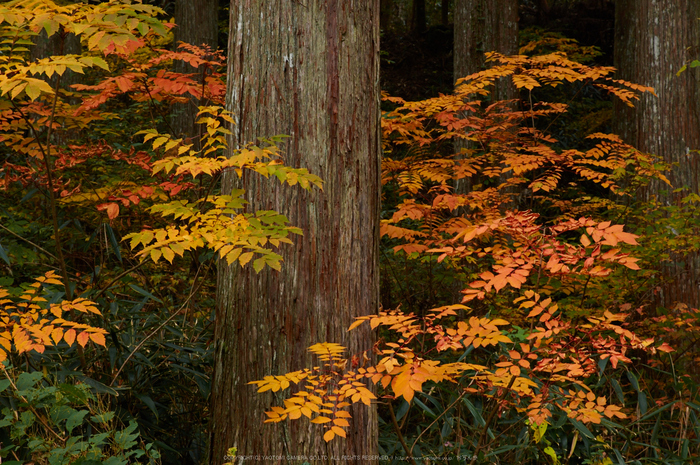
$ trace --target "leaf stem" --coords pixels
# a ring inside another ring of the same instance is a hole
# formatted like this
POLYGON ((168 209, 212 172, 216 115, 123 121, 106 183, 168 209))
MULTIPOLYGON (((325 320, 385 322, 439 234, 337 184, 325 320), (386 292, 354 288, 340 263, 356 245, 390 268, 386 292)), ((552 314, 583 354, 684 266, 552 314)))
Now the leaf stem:
POLYGON ((499 401, 503 399, 507 394, 510 390, 515 382, 516 376, 512 376, 510 381, 507 387, 503 392, 499 399, 494 396, 492 399, 494 404, 494 408, 492 409, 486 422, 483 430, 480 436, 471 461, 470 464, 471 465, 475 464, 479 453, 483 446, 482 445, 483 442, 491 424, 499 408, 499 401))
POLYGON ((407 454, 407 458, 413 465, 417 465, 412 455, 412 451, 413 447, 409 449, 402 435, 399 427, 390 401, 389 400, 388 405, 391 419, 394 429, 401 444, 407 454))
MULTIPOLYGON (((18 394, 19 396, 35 416, 51 434, 55 436, 61 443, 65 444, 66 439, 57 433, 50 427, 46 421, 24 396, 18 394)), ((19 393, 19 390, 7 371, 4 364, 0 363, 0 367, 15 391, 15 392, 19 393)))
POLYGON ((466 391, 463 391, 458 397, 458 398, 449 405, 440 415, 438 415, 432 423, 420 433, 413 443, 409 452, 409 455, 411 455, 414 448, 417 444, 419 440, 423 435, 427 431, 443 416, 447 414, 452 408, 455 405, 466 395, 466 391))

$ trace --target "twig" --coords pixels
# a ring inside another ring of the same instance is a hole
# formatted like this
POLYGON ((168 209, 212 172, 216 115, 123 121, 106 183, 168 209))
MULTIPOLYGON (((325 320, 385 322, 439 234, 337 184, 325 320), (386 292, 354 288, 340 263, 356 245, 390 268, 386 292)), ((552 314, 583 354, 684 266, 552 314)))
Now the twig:
POLYGON ((477 443, 470 465, 473 465, 476 461, 479 453, 482 448, 482 443, 495 416, 495 415, 499 409, 499 401, 503 399, 507 394, 510 390, 515 382, 516 376, 512 376, 508 386, 504 391, 500 399, 495 398, 494 396, 493 400, 495 404, 489 415, 482 432, 477 443))
POLYGON ((148 262, 148 259, 141 262, 129 269, 124 271, 117 276, 106 286, 100 291, 98 293, 94 298, 95 299, 99 298, 103 294, 110 289, 112 285, 123 277, 139 268, 148 262))
POLYGON ((392 422, 398 438, 403 447, 407 454, 407 458, 413 465, 417 465, 412 455, 412 453, 409 449, 401 433, 390 401, 388 403, 389 410, 392 422))
POLYGON ((56 200, 54 191, 53 176, 50 164, 50 138, 54 122, 59 90, 60 86, 61 76, 59 75, 57 79, 55 94, 51 114, 49 120, 49 127, 47 132, 46 149, 42 144, 37 131, 31 121, 17 105, 12 99, 11 103, 14 109, 18 111, 33 133, 36 142, 42 155, 47 177, 47 188, 49 195, 57 257, 63 277, 64 285, 67 299, 72 301, 72 293, 65 260, 63 255, 60 234, 60 228, 58 222, 58 215, 56 205, 56 200))
POLYGON ((413 443, 409 452, 409 455, 412 455, 412 450, 414 449, 422 435, 426 432, 443 416, 458 402, 466 395, 466 391, 463 391, 456 400, 449 405, 440 415, 438 415, 432 423, 420 433, 413 443))
POLYGON ((52 254, 38 245, 16 233, 4 226, 4 225, 0 224, 0 228, 1 228, 6 231, 10 234, 19 239, 35 247, 52 258, 57 261, 59 261, 57 257, 52 254))
MULTIPOLYGON (((151 338, 156 334, 167 324, 175 318, 179 314, 181 310, 185 308, 201 286, 203 282, 203 280, 198 284, 194 284, 190 293, 187 298, 176 312, 173 312, 171 316, 169 317, 160 325, 150 333, 134 348, 126 359, 122 364, 110 383, 109 386, 112 386, 126 365, 140 348, 151 338)), ((199 277, 195 275, 195 281, 199 277)))
MULTIPOLYGON (((27 399, 23 396, 18 394, 21 399, 26 403, 28 407, 39 421, 44 425, 44 427, 60 441, 64 444, 66 440, 52 429, 47 423, 44 419, 34 408, 27 399)), ((19 390, 13 381, 6 369, 4 365, 0 363, 0 367, 15 391, 19 393, 19 390)))

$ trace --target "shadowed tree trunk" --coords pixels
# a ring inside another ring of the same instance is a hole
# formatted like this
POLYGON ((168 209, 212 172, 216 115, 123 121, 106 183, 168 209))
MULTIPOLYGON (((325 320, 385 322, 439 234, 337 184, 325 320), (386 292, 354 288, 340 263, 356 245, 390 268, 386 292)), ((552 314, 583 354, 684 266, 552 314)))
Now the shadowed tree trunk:
MULTIPOLYGON (((182 42, 199 46, 206 45, 215 50, 217 48, 218 24, 217 26, 219 4, 218 0, 176 0, 175 5, 175 22, 177 26, 174 30, 175 48, 182 42)), ((188 103, 174 105, 172 111, 172 126, 176 137, 191 137, 198 136, 199 129, 196 123, 197 106, 201 104, 197 99, 192 98, 188 103)), ((195 73, 196 71, 192 66, 181 61, 174 61, 174 71, 180 73, 195 73)))
POLYGON ((393 0, 380 0, 380 28, 384 33, 392 29, 391 24, 393 5, 393 0))
POLYGON ((417 34, 421 34, 425 32, 427 28, 427 24, 426 5, 425 0, 413 0, 412 7, 411 24, 411 28, 412 32, 417 34))
MULTIPOLYGON (((690 69, 680 75, 676 74, 687 60, 700 57, 700 3, 696 0, 617 0, 615 19, 615 44, 614 57, 618 78, 653 87, 658 97, 645 93, 633 109, 617 102, 615 108, 616 133, 643 152, 651 153, 669 163, 678 163, 672 168, 670 180, 674 188, 688 187, 690 192, 699 194, 700 155, 694 151, 700 149, 700 74, 697 69, 690 69)), ((679 301, 697 307, 700 303, 698 257, 672 257, 677 261, 663 269, 664 275, 672 281, 659 297, 662 305, 669 306, 679 301)), ((641 195, 644 201, 656 196, 665 206, 676 203, 680 200, 663 191, 672 191, 668 186, 654 181, 641 195)))
MULTIPOLYGON (((486 69, 489 65, 485 60, 485 53, 493 51, 506 55, 513 55, 518 53, 518 0, 497 1, 493 0, 456 0, 454 7, 454 78, 455 82, 459 79, 486 69)), ((516 90, 509 79, 502 79, 496 84, 496 88, 491 95, 491 101, 514 99, 517 95, 516 90)), ((456 182, 455 189, 457 193, 468 193, 475 181, 467 178, 456 182)), ((456 154, 471 147, 464 140, 455 140, 454 149, 456 154)))
MULTIPOLYGON (((285 164, 307 168, 325 181, 323 191, 307 192, 297 187, 280 187, 278 182, 247 174, 241 181, 232 175, 223 178, 223 192, 229 192, 234 184, 246 189, 249 210, 273 209, 288 216, 291 223, 302 228, 305 234, 280 250, 284 258, 281 273, 267 268, 257 275, 252 268, 220 266, 215 338, 215 371, 212 389, 212 429, 210 463, 220 465, 228 448, 236 445, 239 455, 308 456, 311 463, 329 463, 315 456, 354 456, 349 463, 377 463, 368 456, 377 454, 376 410, 362 406, 353 409, 348 437, 325 444, 322 427, 304 419, 275 424, 263 424, 265 411, 280 403, 281 394, 259 393, 247 382, 318 365, 307 350, 310 345, 324 341, 341 343, 351 354, 371 349, 373 341, 370 330, 347 332, 355 317, 378 312, 379 285, 377 264, 380 202, 379 54, 379 2, 332 0, 231 1, 228 76, 228 106, 234 115, 232 147, 281 133, 291 136, 285 144, 285 164)), ((263 463, 300 463, 304 461, 281 459, 267 460, 263 463)))
MULTIPOLYGON (((518 54, 518 0, 455 0, 453 12, 454 26, 454 69, 453 74, 455 83, 459 79, 486 69, 489 65, 485 62, 485 53, 493 51, 506 55, 518 54)), ((490 97, 492 101, 498 100, 513 99, 517 96, 516 90, 509 79, 498 82, 490 97)), ((479 149, 463 139, 455 139, 453 148, 456 160, 469 158, 468 152, 479 149)), ((472 190, 473 186, 479 184, 482 180, 474 178, 464 178, 455 181, 455 194, 466 194, 472 190)), ((461 300, 462 296, 461 291, 468 283, 456 281, 454 285, 454 295, 456 300, 461 300)), ((457 216, 463 213, 461 209, 456 211, 457 216)))
MULTIPOLYGON (((513 55, 518 53, 518 0, 455 0, 453 15, 454 21, 454 76, 455 80, 485 69, 489 66, 485 63, 484 53, 494 51, 506 55, 513 55)), ((498 86, 494 99, 498 100, 514 98, 516 94, 513 86, 505 82, 498 86)))

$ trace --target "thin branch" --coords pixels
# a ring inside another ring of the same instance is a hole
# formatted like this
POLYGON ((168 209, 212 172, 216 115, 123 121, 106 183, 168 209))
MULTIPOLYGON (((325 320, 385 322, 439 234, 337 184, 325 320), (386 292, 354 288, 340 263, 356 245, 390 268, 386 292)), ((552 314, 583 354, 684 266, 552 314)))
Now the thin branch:
POLYGON ((57 257, 46 250, 40 246, 29 240, 16 233, 4 226, 4 225, 0 224, 0 228, 1 228, 13 236, 33 246, 57 261, 59 261, 57 257))
POLYGON ((103 294, 110 289, 112 285, 123 277, 132 272, 136 270, 148 262, 148 258, 129 269, 124 271, 117 276, 106 286, 100 291, 98 293, 94 298, 95 299, 99 298, 103 294))
POLYGON ((401 433, 390 401, 389 400, 388 405, 391 418, 395 431, 399 440, 407 454, 407 458, 413 465, 417 465, 413 457, 411 452, 412 448, 411 447, 410 451, 401 433))
MULTIPOLYGON (((195 274, 195 282, 190 293, 187 298, 176 312, 173 312, 171 316, 169 317, 160 325, 145 337, 131 352, 112 379, 109 385, 111 387, 114 383, 126 365, 140 348, 166 325, 171 321, 185 308, 196 293, 203 284, 203 278, 197 285, 196 281, 199 277, 195 274)), ((202 276, 204 276, 203 272, 202 276)))
POLYGON ((495 404, 489 415, 482 432, 477 443, 477 446, 472 457, 470 464, 471 465, 475 464, 477 459, 478 455, 482 448, 482 443, 486 436, 492 422, 496 414, 499 409, 499 401, 503 399, 507 394, 510 390, 515 382, 516 376, 512 376, 509 384, 502 394, 500 398, 493 397, 494 404, 495 404))
POLYGON ((49 127, 47 133, 46 149, 41 143, 38 132, 27 115, 16 104, 13 99, 10 101, 12 105, 26 122, 33 133, 35 139, 43 158, 47 179, 47 188, 49 195, 57 257, 63 278, 66 296, 70 301, 72 298, 72 294, 66 263, 63 255, 60 234, 60 230, 54 190, 53 176, 50 164, 50 139, 55 118, 58 97, 60 85, 61 77, 60 74, 57 79, 52 110, 49 120, 49 127))
POLYGON ((454 402, 451 403, 441 414, 437 416, 433 422, 420 433, 413 443, 409 452, 409 455, 412 455, 412 452, 419 440, 423 435, 426 432, 443 416, 447 414, 452 408, 455 405, 466 395, 466 391, 463 391, 454 402))
MULTIPOLYGON (((18 394, 22 400, 32 412, 35 416, 51 434, 55 436, 61 443, 65 444, 66 439, 54 431, 46 421, 24 396, 18 394)), ((18 393, 19 389, 13 381, 6 369, 4 364, 0 363, 0 367, 4 373, 7 379, 10 383, 15 391, 18 393)))

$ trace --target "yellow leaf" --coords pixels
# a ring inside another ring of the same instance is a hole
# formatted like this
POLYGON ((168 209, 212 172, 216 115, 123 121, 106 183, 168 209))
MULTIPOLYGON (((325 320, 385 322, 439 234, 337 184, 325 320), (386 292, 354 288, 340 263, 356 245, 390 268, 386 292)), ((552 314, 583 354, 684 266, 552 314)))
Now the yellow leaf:
POLYGON ((160 250, 156 249, 152 249, 150 253, 150 256, 154 263, 158 263, 157 262, 160 258, 162 254, 160 250))
POLYGON ((352 323, 348 329, 348 331, 350 331, 356 328, 364 323, 367 319, 367 317, 358 317, 355 322, 352 323))
POLYGON ((77 339, 78 343, 84 348, 89 340, 89 334, 84 331, 79 334, 78 333, 77 339))
POLYGON ((174 256, 175 255, 171 248, 167 247, 163 247, 161 250, 163 256, 168 262, 172 264, 174 256))
POLYGON ((335 436, 335 434, 332 430, 328 430, 324 435, 323 437, 326 442, 328 442, 332 440, 335 436))
POLYGON ((52 331, 51 336, 52 340, 53 338, 54 344, 58 344, 61 340, 63 337, 63 332, 60 328, 56 328, 52 331))
POLYGON ((346 437, 346 431, 341 428, 337 426, 332 426, 331 429, 331 431, 335 433, 335 435, 341 436, 342 437, 346 437))
POLYGON ((100 345, 104 347, 106 344, 105 338, 103 334, 101 333, 90 333, 89 336, 92 341, 96 344, 100 345))
POLYGON ((348 421, 342 418, 336 418, 333 422, 334 425, 344 427, 349 427, 350 425, 348 421))
POLYGON ((74 329, 70 329, 64 333, 63 337, 66 342, 69 346, 72 346, 75 340, 76 334, 75 330, 74 329))
POLYGON ((243 266, 247 264, 252 258, 254 253, 250 252, 246 252, 248 253, 244 253, 239 256, 238 260, 241 266, 243 266))
POLYGON ((320 416, 311 420, 311 423, 322 424, 326 423, 331 422, 331 419, 326 417, 320 416))

